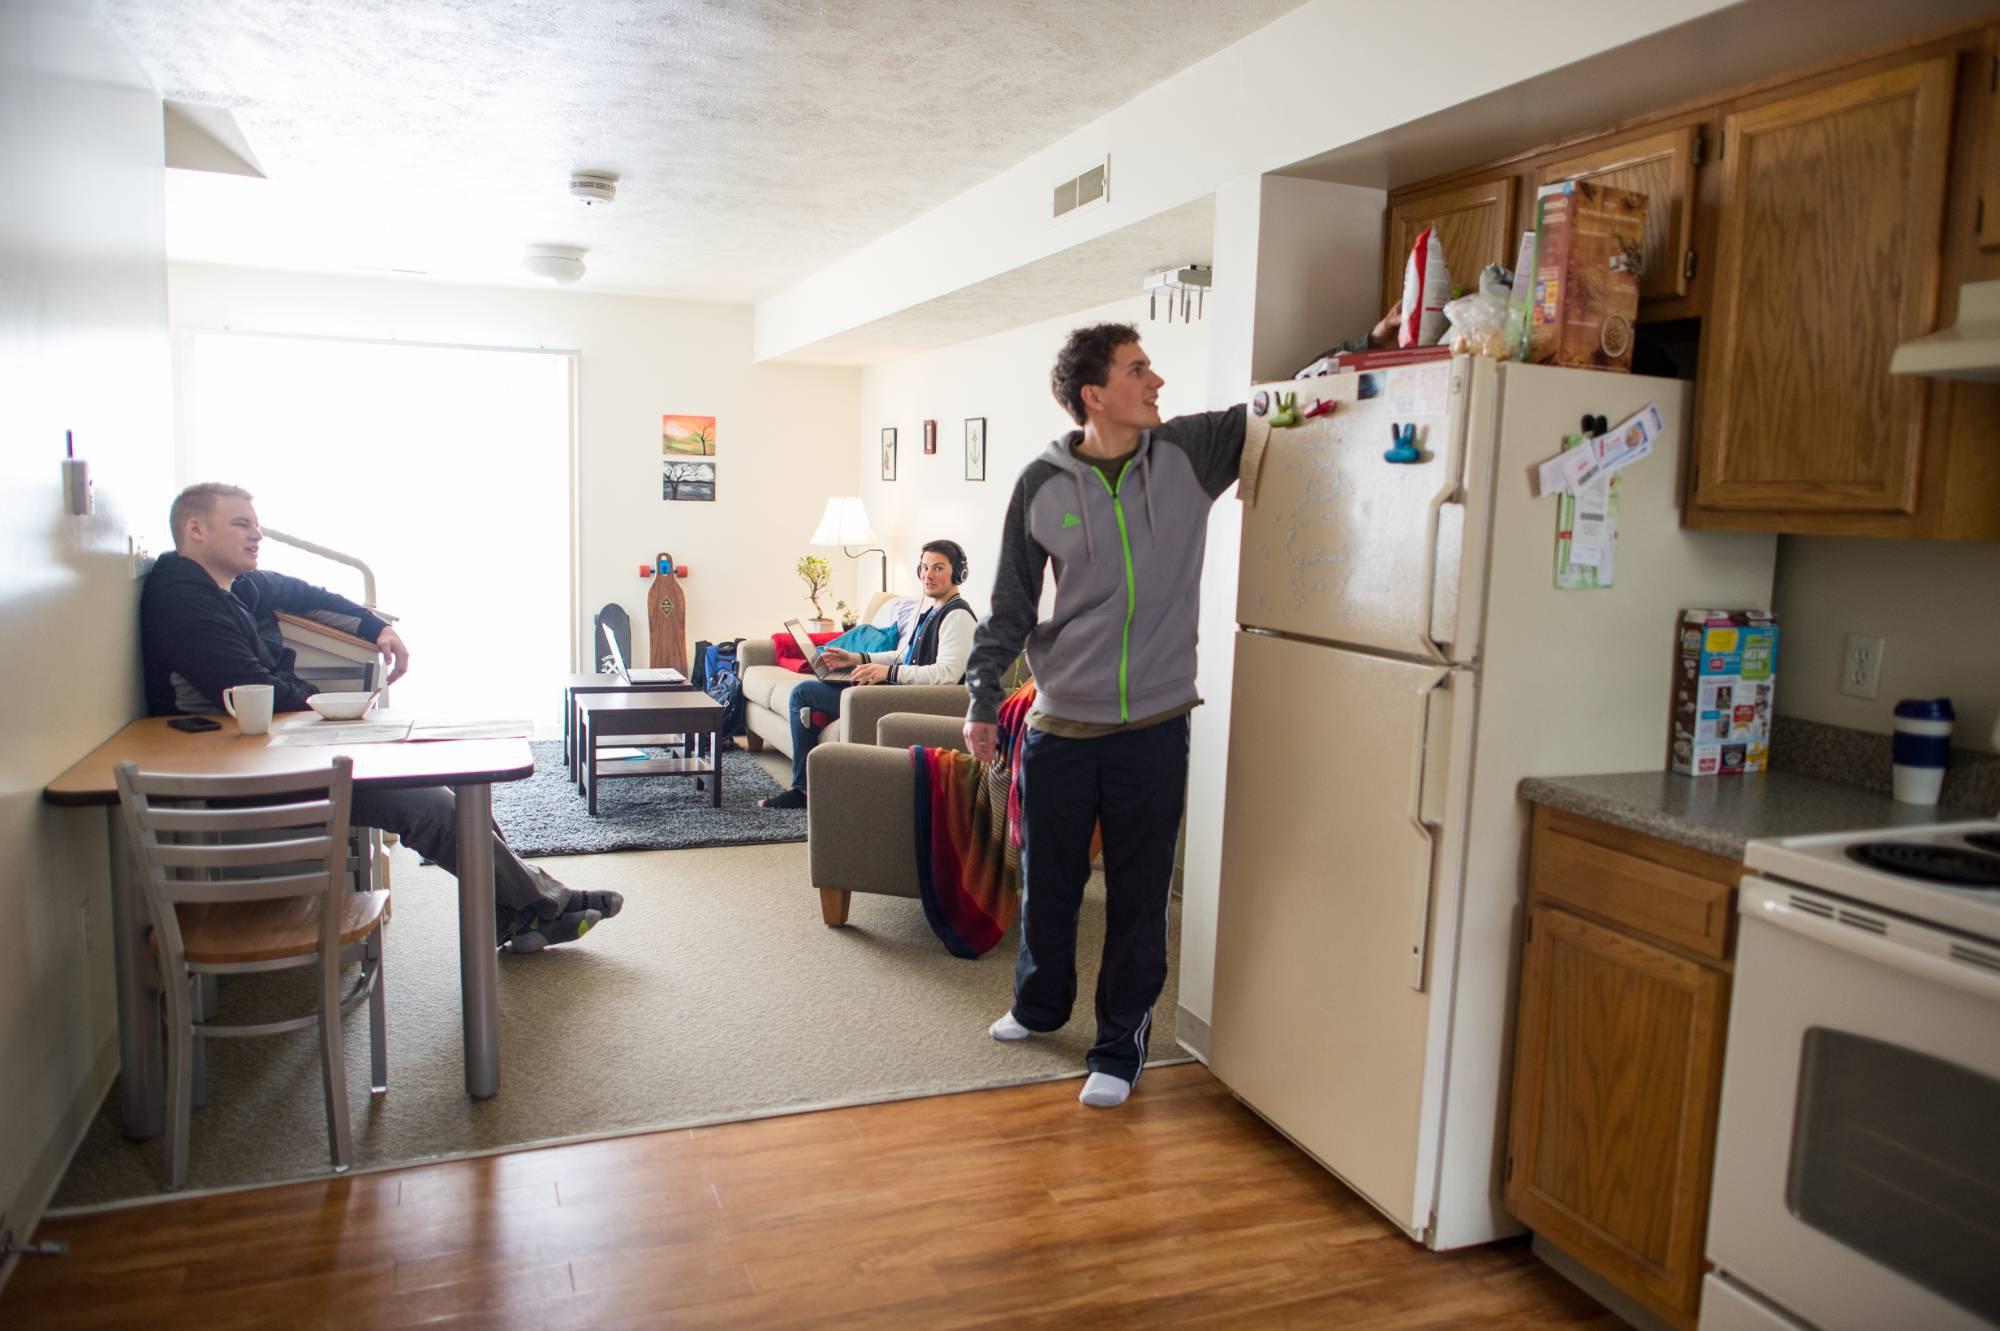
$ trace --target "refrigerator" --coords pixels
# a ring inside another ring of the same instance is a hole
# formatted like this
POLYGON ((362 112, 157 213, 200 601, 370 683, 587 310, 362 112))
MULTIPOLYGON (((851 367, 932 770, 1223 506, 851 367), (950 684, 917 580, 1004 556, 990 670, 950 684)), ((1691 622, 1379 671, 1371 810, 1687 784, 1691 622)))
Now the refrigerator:
POLYGON ((1682 530, 1678 508, 1693 386, 1680 381, 1463 358, 1260 387, 1294 395, 1300 410, 1331 398, 1332 412, 1270 434, 1243 509, 1209 1055, 1212 1071, 1234 1094, 1418 1241, 1442 1250, 1520 1232, 1500 1203, 1528 812, 1515 791, 1522 777, 1666 769, 1676 614, 1685 607, 1767 607, 1773 590, 1774 536, 1682 530), (1591 415, 1616 424, 1651 404, 1664 424, 1649 456, 1620 472, 1612 585, 1570 590, 1556 586, 1557 499, 1533 495, 1529 474, 1591 415), (1415 425, 1418 460, 1385 461, 1397 428, 1415 425))

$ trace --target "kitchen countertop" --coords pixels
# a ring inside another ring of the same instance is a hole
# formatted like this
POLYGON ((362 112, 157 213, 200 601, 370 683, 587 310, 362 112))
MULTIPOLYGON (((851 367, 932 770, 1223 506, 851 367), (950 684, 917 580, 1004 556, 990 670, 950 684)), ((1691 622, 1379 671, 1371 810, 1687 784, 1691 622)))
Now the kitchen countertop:
POLYGON ((1524 800, 1740 861, 1748 841, 1775 837, 1910 826, 1977 819, 1985 815, 1974 809, 1908 805, 1865 789, 1783 771, 1722 778, 1693 778, 1662 771, 1522 779, 1517 791, 1524 800))

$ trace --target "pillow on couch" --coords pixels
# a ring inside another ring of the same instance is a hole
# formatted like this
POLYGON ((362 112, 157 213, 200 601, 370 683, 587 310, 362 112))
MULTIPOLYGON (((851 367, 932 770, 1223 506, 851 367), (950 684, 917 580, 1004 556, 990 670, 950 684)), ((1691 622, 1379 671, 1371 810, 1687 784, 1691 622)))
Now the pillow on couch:
POLYGON ((864 624, 846 631, 827 644, 828 648, 836 648, 858 653, 866 653, 893 650, 897 647, 899 634, 895 625, 881 626, 864 624))
MULTIPOLYGON (((772 635, 776 658, 775 665, 795 673, 806 674, 811 673, 809 665, 788 630, 772 635)), ((808 632, 808 638, 817 645, 823 646, 839 636, 836 632, 808 632)))

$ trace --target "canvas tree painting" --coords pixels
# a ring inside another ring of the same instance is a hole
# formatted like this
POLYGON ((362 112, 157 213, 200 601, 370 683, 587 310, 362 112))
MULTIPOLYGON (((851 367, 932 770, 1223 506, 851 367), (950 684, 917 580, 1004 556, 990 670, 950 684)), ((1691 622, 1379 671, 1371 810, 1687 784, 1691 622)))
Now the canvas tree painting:
POLYGON ((716 456, 716 421, 715 417, 671 414, 662 416, 662 449, 664 454, 671 456, 716 456))
POLYGON ((716 463, 703 461, 678 461, 670 458, 662 462, 662 499, 668 501, 715 501, 716 463))

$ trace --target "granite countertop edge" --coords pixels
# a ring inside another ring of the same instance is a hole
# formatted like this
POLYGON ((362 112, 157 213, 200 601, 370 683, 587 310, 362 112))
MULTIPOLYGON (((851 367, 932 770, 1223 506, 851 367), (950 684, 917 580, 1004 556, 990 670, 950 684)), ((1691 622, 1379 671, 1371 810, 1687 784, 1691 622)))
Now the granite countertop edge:
POLYGON ((1978 809, 1899 804, 1885 795, 1862 788, 1783 771, 1727 777, 1688 777, 1660 771, 1615 774, 1524 778, 1517 789, 1523 800, 1740 862, 1749 841, 1777 837, 1927 825, 1980 818, 1978 809))

